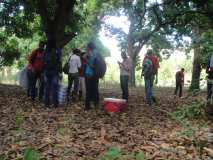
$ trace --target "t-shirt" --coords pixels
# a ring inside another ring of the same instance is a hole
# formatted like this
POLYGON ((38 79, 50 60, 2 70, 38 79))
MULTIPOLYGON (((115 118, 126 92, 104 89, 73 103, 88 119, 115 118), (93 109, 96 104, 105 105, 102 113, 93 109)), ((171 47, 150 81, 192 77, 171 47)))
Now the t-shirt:
POLYGON ((33 70, 37 72, 42 72, 44 68, 44 51, 42 50, 36 49, 33 51, 32 52, 29 57, 29 60, 28 69, 33 70))
POLYGON ((81 66, 81 62, 80 57, 74 54, 70 57, 69 64, 69 73, 78 73, 78 70, 81 66))
POLYGON ((131 64, 130 59, 126 58, 128 59, 124 59, 120 66, 120 75, 125 75, 130 76, 130 74, 131 64))
POLYGON ((182 71, 178 71, 177 73, 176 71, 176 81, 184 83, 184 73, 182 71))

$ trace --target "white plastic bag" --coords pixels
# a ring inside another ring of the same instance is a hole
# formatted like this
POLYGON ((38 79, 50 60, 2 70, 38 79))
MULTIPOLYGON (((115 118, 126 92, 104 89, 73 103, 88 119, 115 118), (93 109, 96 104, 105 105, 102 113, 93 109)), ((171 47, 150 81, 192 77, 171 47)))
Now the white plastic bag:
POLYGON ((58 101, 59 105, 61 105, 65 104, 67 95, 67 88, 62 86, 63 85, 59 85, 58 96, 58 101))
POLYGON ((28 81, 27 72, 27 68, 26 67, 24 68, 20 71, 17 73, 17 77, 19 85, 25 89, 29 88, 28 87, 28 81))

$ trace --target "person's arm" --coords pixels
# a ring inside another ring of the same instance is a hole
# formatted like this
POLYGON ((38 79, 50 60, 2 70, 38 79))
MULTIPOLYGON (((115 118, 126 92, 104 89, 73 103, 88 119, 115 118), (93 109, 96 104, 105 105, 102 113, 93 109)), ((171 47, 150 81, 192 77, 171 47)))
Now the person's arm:
POLYGON ((156 71, 155 80, 155 84, 159 83, 158 82, 158 70, 156 71))
POLYGON ((210 63, 210 59, 207 64, 206 71, 207 75, 209 73, 210 63))
POLYGON ((182 73, 182 85, 184 85, 184 73, 182 73))
POLYGON ((82 64, 81 65, 81 60, 79 56, 78 59, 78 63, 77 61, 78 69, 80 69, 82 64))

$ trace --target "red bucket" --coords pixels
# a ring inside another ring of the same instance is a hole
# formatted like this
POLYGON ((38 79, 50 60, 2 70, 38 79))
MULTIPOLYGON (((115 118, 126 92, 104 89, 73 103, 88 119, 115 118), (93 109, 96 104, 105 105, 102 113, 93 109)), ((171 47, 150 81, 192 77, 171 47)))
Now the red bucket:
POLYGON ((114 113, 119 112, 123 110, 127 107, 127 101, 124 99, 108 98, 104 98, 104 101, 103 106, 105 111, 110 113, 114 113))

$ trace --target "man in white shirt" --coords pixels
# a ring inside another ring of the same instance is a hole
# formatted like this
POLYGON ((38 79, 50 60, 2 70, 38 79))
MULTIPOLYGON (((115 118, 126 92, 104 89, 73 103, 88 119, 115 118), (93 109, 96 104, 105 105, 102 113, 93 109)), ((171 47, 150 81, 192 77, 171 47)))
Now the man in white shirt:
POLYGON ((72 54, 69 60, 69 67, 68 82, 67 99, 69 102, 70 89, 72 88, 73 80, 74 82, 74 89, 72 95, 72 99, 75 100, 76 100, 76 96, 78 91, 79 81, 79 70, 81 66, 81 61, 79 56, 81 52, 79 49, 74 49, 72 54))

